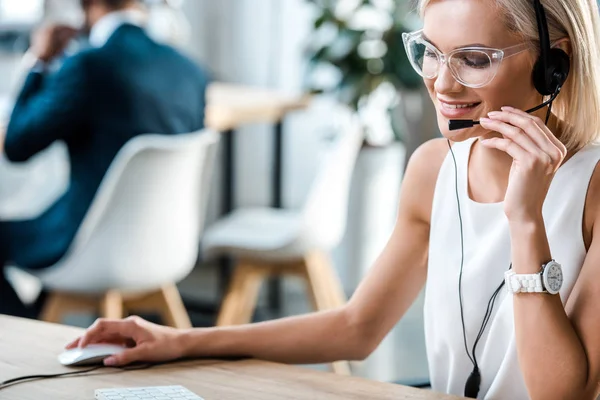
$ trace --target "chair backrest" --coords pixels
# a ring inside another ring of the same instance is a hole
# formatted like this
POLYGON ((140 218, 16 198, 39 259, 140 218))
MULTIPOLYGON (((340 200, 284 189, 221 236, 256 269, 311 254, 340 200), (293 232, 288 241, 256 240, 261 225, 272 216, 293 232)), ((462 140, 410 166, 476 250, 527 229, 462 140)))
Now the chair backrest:
POLYGON ((219 138, 218 133, 205 130, 198 132, 173 136, 159 135, 145 135, 134 138, 120 151, 108 171, 97 193, 96 197, 69 250, 61 262, 40 276, 47 286, 78 291, 102 291, 110 288, 146 290, 168 282, 180 281, 189 273, 195 264, 207 206, 210 183, 219 138))
POLYGON ((330 249, 338 245, 342 238, 346 227, 350 189, 353 172, 359 152, 364 142, 364 130, 356 115, 346 110, 349 114, 343 116, 339 126, 339 132, 336 142, 328 155, 313 184, 307 201, 305 205, 303 218, 305 227, 304 236, 311 235, 307 238, 315 245, 326 249, 330 249))

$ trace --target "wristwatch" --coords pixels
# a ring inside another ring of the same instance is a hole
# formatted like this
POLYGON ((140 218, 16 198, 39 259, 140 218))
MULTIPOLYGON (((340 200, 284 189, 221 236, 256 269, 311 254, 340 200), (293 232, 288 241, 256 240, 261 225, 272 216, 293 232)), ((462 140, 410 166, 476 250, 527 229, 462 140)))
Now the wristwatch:
POLYGON ((505 272, 505 282, 507 289, 510 293, 546 293, 555 295, 560 291, 563 281, 562 265, 553 260, 547 263, 543 264, 541 272, 534 274, 518 274, 511 270, 505 272))

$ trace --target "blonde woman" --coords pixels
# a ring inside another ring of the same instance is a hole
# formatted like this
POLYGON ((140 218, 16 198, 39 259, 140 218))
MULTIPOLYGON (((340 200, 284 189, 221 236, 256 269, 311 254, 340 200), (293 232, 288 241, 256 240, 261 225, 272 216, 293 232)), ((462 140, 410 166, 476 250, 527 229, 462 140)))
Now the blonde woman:
POLYGON ((425 143, 413 156, 405 173, 395 231, 370 273, 344 308, 253 325, 182 331, 156 326, 137 318, 115 321, 99 320, 70 347, 105 341, 130 342, 136 346, 104 362, 117 366, 139 360, 158 361, 187 356, 216 356, 241 355, 287 363, 314 363, 367 358, 406 311, 425 284, 426 290, 425 316, 427 349, 433 390, 488 399, 595 399, 600 389, 600 172, 596 172, 600 149, 594 142, 600 132, 600 97, 598 8, 595 0, 543 0, 551 48, 562 50, 567 71, 551 71, 547 80, 559 79, 562 88, 550 112, 547 106, 530 113, 524 113, 543 102, 533 70, 540 56, 543 37, 535 7, 537 0, 422 0, 420 6, 425 28, 404 38, 414 66, 422 75, 437 110, 438 123, 444 138, 425 143), (451 131, 447 122, 455 119, 480 121, 479 126, 451 131))

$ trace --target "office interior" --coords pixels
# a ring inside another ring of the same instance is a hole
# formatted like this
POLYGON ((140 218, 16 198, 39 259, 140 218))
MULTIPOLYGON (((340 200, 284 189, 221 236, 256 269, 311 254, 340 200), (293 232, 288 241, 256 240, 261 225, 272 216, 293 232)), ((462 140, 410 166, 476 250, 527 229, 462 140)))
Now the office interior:
MULTIPOLYGON (((350 298, 387 241, 395 223, 400 185, 408 157, 421 143, 438 135, 434 113, 420 79, 404 60, 403 49, 390 47, 390 36, 420 28, 413 1, 373 0, 146 0, 142 7, 149 16, 149 31, 155 40, 172 46, 208 70, 212 79, 206 113, 218 132, 219 144, 210 166, 209 179, 201 185, 197 214, 187 219, 201 230, 193 265, 174 282, 192 326, 214 326, 235 266, 235 258, 209 257, 204 236, 230 212, 271 208, 303 218, 308 204, 340 212, 342 220, 321 219, 323 224, 338 224, 342 234, 325 249, 333 275, 339 277, 344 298, 350 298), (364 133, 356 157, 345 164, 347 172, 331 167, 339 144, 349 134, 348 119, 364 133), (334 179, 334 185, 319 185, 327 168, 350 179, 347 185, 334 179), (342 201, 327 205, 329 196, 342 201), (220 113, 207 109, 218 103, 220 113)), ((0 0, 0 116, 4 130, 26 72, 24 65, 32 31, 44 23, 60 23, 78 27, 83 23, 78 0, 0 0)), ((15 164, 0 156, 0 219, 31 218, 46 210, 69 186, 69 168, 65 146, 58 142, 25 163, 15 164)), ((385 382, 419 385, 428 381, 422 311, 422 294, 373 354, 364 361, 352 363, 352 375, 385 382)), ((250 311, 253 322, 306 313, 314 308, 305 277, 289 274, 262 280, 256 306, 250 311)), ((32 304, 50 300, 52 293, 34 276, 12 268, 5 271, 23 301, 32 304)), ((61 314, 61 323, 87 328, 101 313, 78 311, 61 314)), ((161 317, 149 309, 143 316, 161 323, 161 317)), ((235 227, 224 227, 218 235, 236 235, 235 227)), ((307 367, 328 370, 327 364, 307 367)), ((319 231, 333 228, 312 224, 319 231)), ((76 52, 80 43, 73 43, 72 50, 76 52)))

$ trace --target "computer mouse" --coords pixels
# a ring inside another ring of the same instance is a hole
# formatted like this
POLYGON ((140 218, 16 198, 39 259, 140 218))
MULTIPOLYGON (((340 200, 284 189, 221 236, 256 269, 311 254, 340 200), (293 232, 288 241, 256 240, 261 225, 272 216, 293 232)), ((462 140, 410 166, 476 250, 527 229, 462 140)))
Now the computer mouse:
POLYGON ((127 347, 119 345, 109 344, 92 344, 82 348, 77 348, 66 350, 58 356, 58 360, 62 365, 69 366, 77 366, 98 364, 102 364, 102 362, 106 357, 123 352, 127 347))

